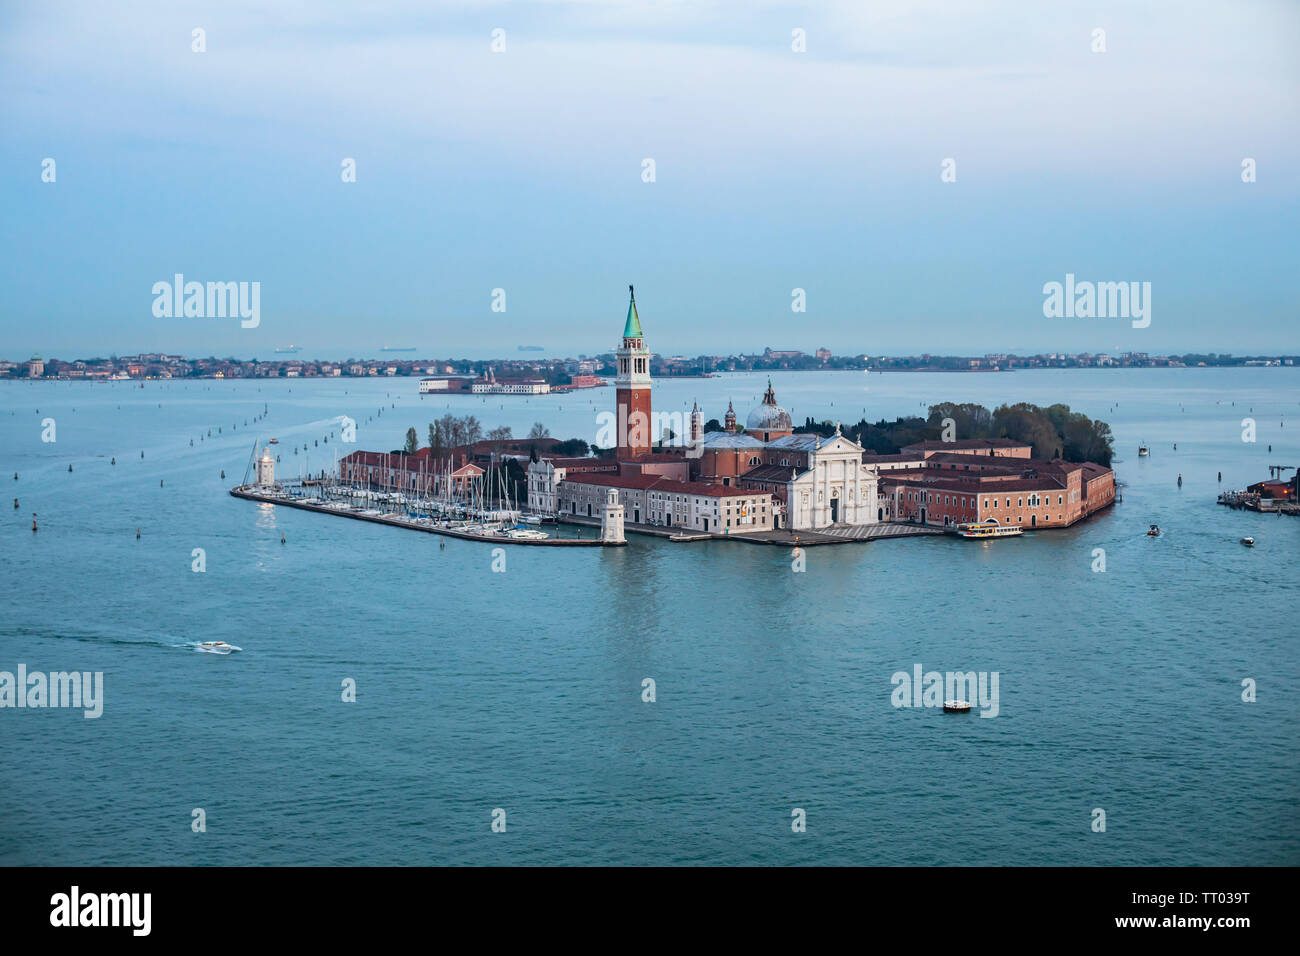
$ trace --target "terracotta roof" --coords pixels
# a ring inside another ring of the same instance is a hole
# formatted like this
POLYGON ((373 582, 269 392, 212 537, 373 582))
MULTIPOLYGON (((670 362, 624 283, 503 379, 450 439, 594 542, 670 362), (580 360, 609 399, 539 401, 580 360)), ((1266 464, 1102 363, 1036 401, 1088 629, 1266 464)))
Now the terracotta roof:
POLYGON ((1001 494, 1005 492, 1042 490, 1049 489, 1055 491, 1065 489, 1065 483, 1059 475, 1041 473, 1037 478, 1012 478, 1000 476, 991 476, 927 473, 909 473, 903 474, 886 472, 880 476, 881 485, 902 485, 946 491, 951 491, 975 494, 1001 494))
POLYGON ((979 449, 998 449, 1031 447, 1030 443, 1003 438, 989 438, 985 439, 968 439, 949 442, 931 440, 914 443, 903 447, 902 452, 915 451, 936 451, 951 450, 956 448, 979 449))
POLYGON ((613 459, 605 459, 593 457, 549 457, 542 456, 539 460, 547 462, 556 468, 608 471, 617 471, 618 463, 613 459))
POLYGON ((620 462, 633 464, 640 463, 681 462, 685 460, 684 449, 683 447, 683 453, 647 453, 632 457, 619 459, 620 462))
POLYGON ((864 452, 862 458, 865 464, 915 461, 924 460, 915 454, 875 454, 868 452, 864 452))
POLYGON ((1070 473, 1082 470, 1086 465, 1059 459, 1046 459, 985 456, 975 456, 957 453, 934 453, 927 458, 927 469, 936 472, 960 472, 990 476, 1003 475, 1022 475, 1027 471, 1036 471, 1040 474, 1052 474, 1063 478, 1070 473))
POLYGON ((341 464, 374 466, 413 471, 430 470, 430 466, 428 456, 394 454, 381 452, 355 451, 341 459, 341 464))

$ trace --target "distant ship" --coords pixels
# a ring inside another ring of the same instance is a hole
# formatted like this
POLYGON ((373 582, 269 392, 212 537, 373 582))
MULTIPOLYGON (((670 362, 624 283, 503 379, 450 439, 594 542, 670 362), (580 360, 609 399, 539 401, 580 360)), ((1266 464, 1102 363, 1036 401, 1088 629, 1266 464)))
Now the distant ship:
POLYGON ((303 348, 293 345, 286 347, 277 348, 273 351, 277 354, 291 354, 300 352, 303 348))
POLYGON ((395 347, 385 346, 380 350, 384 352, 413 352, 417 351, 416 347, 395 347))
POLYGON ((517 350, 522 352, 527 351, 545 351, 544 347, 532 345, 521 345, 517 346, 517 350))

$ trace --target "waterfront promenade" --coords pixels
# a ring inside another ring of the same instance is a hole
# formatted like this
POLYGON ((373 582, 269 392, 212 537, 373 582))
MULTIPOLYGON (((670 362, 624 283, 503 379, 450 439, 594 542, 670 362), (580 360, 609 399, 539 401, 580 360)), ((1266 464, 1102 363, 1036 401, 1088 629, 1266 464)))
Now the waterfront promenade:
MULTIPOLYGON (((677 542, 691 542, 713 540, 727 540, 779 546, 807 546, 841 544, 922 535, 942 535, 947 532, 940 528, 907 523, 881 522, 869 525, 846 525, 832 526, 814 531, 806 530, 791 531, 783 529, 748 533, 724 534, 696 531, 680 528, 624 522, 624 532, 665 538, 677 542)), ((599 528, 599 519, 570 515, 560 515, 560 522, 599 528)))

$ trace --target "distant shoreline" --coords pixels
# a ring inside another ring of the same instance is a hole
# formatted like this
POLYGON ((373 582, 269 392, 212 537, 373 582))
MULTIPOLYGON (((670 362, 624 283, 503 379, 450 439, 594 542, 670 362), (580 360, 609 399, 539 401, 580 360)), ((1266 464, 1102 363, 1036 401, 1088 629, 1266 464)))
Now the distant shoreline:
MULTIPOLYGON (((1049 366, 1022 368, 957 369, 937 367, 891 368, 745 369, 713 372, 706 375, 686 375, 664 374, 654 376, 657 382, 719 378, 726 375, 763 374, 789 374, 841 372, 888 374, 938 373, 947 374, 987 374, 1050 371, 1086 372, 1139 370, 1155 371, 1230 369, 1234 370, 1295 368, 1299 366, 1240 365, 1170 366, 1166 365, 1098 367, 1082 366, 1049 366)), ((209 382, 282 381, 299 383, 321 381, 418 381, 421 375, 359 375, 337 376, 316 375, 300 376, 269 375, 257 376, 233 376, 210 374, 175 376, 146 376, 121 379, 92 378, 81 376, 43 376, 37 379, 21 376, 0 376, 0 383, 27 384, 42 382, 105 384, 126 384, 148 382, 169 382, 202 381, 209 382)), ((607 382, 600 386, 564 387, 553 388, 549 395, 564 395, 601 387, 609 387, 607 382)), ((545 395, 532 395, 526 397, 539 398, 545 395)))
MULTIPOLYGON (((129 372, 120 365, 103 366, 89 361, 79 364, 54 359, 44 360, 46 373, 32 379, 28 374, 28 361, 0 364, 0 382, 75 381, 106 383, 200 380, 204 381, 351 380, 417 381, 428 376, 427 368, 463 360, 411 360, 398 363, 369 359, 344 363, 299 359, 270 362, 223 359, 187 359, 172 355, 167 361, 131 362, 129 372)), ((889 364, 884 366, 756 367, 679 373, 662 367, 650 369, 654 380, 662 382, 678 379, 696 381, 732 375, 843 372, 872 374, 899 373, 987 373, 1037 371, 1107 371, 1141 369, 1211 369, 1296 368, 1297 359, 1286 355, 1267 359, 1242 357, 1239 361, 1189 364, 1167 356, 1104 364, 1045 364, 1058 360, 1016 359, 1014 365, 974 366, 889 364)), ((539 381, 550 379, 564 360, 547 360, 551 371, 532 366, 512 368, 513 359, 476 363, 484 369, 494 368, 498 377, 504 374, 535 374, 539 381)), ((552 395, 602 386, 552 382, 552 395)), ((593 373, 608 387, 614 376, 609 371, 593 373)), ((475 371, 453 373, 460 377, 473 377, 475 371)), ((953 358, 948 361, 984 361, 953 358)))

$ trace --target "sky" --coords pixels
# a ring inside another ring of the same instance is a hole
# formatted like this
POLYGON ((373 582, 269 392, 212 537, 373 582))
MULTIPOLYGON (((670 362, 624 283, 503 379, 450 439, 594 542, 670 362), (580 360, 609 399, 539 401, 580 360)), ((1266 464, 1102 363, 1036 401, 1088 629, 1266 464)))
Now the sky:
POLYGON ((838 354, 979 354, 1012 351, 1299 353, 1300 3, 1284 0, 1105 2, 656 0, 370 0, 5 2, 0 12, 0 358, 78 358, 143 351, 264 357, 291 343, 318 358, 376 355, 382 347, 416 347, 421 356, 507 357, 520 345, 542 346, 542 355, 599 354, 616 346, 633 282, 649 348, 667 355, 829 348, 838 354), (1151 283, 1150 321, 1044 316, 1045 283, 1075 281, 1151 283), (155 316, 154 284, 181 273, 187 281, 260 283, 257 327, 223 316, 155 316), (1244 160, 1254 160, 1255 182, 1243 182, 1244 160), (355 182, 344 182, 344 160, 355 161, 355 182))

